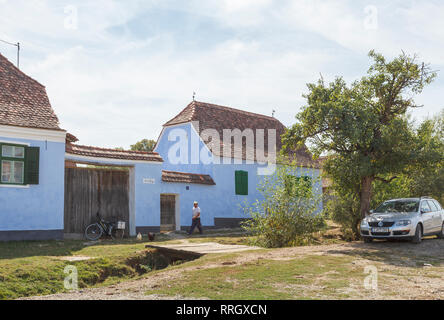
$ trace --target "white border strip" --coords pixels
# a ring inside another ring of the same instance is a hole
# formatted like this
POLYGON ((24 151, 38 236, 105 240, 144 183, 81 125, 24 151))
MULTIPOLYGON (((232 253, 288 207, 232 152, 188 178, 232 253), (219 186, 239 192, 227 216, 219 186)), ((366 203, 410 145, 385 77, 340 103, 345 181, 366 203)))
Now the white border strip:
POLYGON ((28 146, 28 147, 32 144, 25 142, 11 140, 7 141, 8 140, 0 140, 0 143, 6 144, 10 144, 19 145, 28 146))
POLYGON ((14 188, 23 189, 27 189, 31 186, 29 185, 21 185, 5 184, 0 184, 0 188, 14 188))
POLYGON ((64 143, 66 139, 66 131, 62 131, 43 129, 32 128, 12 126, 0 125, 0 136, 5 138, 26 139, 41 141, 45 141, 58 142, 64 143))

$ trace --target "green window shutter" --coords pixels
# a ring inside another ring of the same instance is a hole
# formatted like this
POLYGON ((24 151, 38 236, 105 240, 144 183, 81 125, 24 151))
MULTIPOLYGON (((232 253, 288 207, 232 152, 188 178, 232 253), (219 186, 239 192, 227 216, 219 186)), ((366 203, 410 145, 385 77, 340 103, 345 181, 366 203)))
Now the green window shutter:
POLYGON ((248 173, 247 171, 243 171, 242 174, 243 177, 242 178, 243 194, 244 195, 248 195, 248 173))
POLYGON ((35 185, 39 184, 39 147, 27 147, 26 149, 25 164, 25 184, 35 185))
POLYGON ((235 171, 235 191, 236 195, 248 195, 248 172, 244 171, 235 171))
POLYGON ((237 195, 241 194, 241 171, 235 171, 235 194, 237 195))

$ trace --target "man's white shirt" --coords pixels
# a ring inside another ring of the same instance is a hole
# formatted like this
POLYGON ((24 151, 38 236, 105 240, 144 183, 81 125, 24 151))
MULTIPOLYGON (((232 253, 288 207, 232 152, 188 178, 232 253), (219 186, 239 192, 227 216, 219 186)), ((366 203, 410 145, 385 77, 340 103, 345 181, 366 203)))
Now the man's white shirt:
POLYGON ((193 207, 192 212, 193 210, 193 218, 197 217, 198 215, 199 213, 200 215, 201 209, 199 207, 195 208, 197 207, 193 207))

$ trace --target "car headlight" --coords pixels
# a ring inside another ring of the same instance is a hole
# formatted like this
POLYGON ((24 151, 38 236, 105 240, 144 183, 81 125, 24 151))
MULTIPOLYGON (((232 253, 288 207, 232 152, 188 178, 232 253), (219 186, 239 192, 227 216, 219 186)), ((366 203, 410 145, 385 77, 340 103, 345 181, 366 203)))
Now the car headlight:
POLYGON ((364 220, 361 220, 361 227, 368 227, 368 221, 366 219, 362 219, 364 220))
POLYGON ((411 224, 411 221, 409 220, 399 220, 401 221, 397 221, 395 225, 398 226, 407 226, 411 224))

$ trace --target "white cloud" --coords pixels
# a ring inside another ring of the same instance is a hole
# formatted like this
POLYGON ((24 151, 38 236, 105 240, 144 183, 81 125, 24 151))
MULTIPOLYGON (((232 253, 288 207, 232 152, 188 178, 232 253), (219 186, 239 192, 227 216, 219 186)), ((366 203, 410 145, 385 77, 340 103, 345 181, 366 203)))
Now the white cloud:
MULTIPOLYGON (((404 47, 409 52, 419 52, 436 65, 443 64, 441 55, 443 44, 433 39, 442 38, 441 16, 443 7, 439 2, 395 5, 378 5, 379 21, 377 30, 365 30, 364 25, 364 6, 351 1, 278 1, 261 0, 233 1, 191 1, 176 3, 172 1, 75 1, 78 8, 78 30, 63 29, 65 14, 63 8, 71 2, 21 0, 0 2, 0 38, 23 42, 22 63, 24 71, 45 85, 62 126, 80 138, 80 143, 110 147, 127 146, 143 138, 157 138, 162 124, 174 116, 191 100, 193 91, 197 92, 197 100, 244 108, 250 111, 271 114, 272 109, 277 110, 276 116, 285 124, 291 124, 297 111, 305 102, 301 96, 306 90, 305 83, 316 81, 320 72, 329 80, 339 74, 351 80, 365 73, 369 62, 365 55, 371 47, 386 54, 396 54, 404 47), (145 32, 144 27, 139 27, 137 37, 133 32, 137 26, 128 27, 144 13, 154 8, 174 12, 167 24, 174 25, 178 14, 191 16, 193 21, 205 18, 216 31, 196 40, 196 34, 205 31, 200 24, 195 27, 180 25, 172 31, 155 26, 156 33, 145 32), (120 26, 125 31, 120 34, 110 32, 110 28, 120 26), (174 30, 188 29, 187 33, 177 35, 174 30)), ((419 115, 431 114, 441 107, 437 98, 442 90, 442 82, 438 82, 417 101, 427 104, 419 115)))

